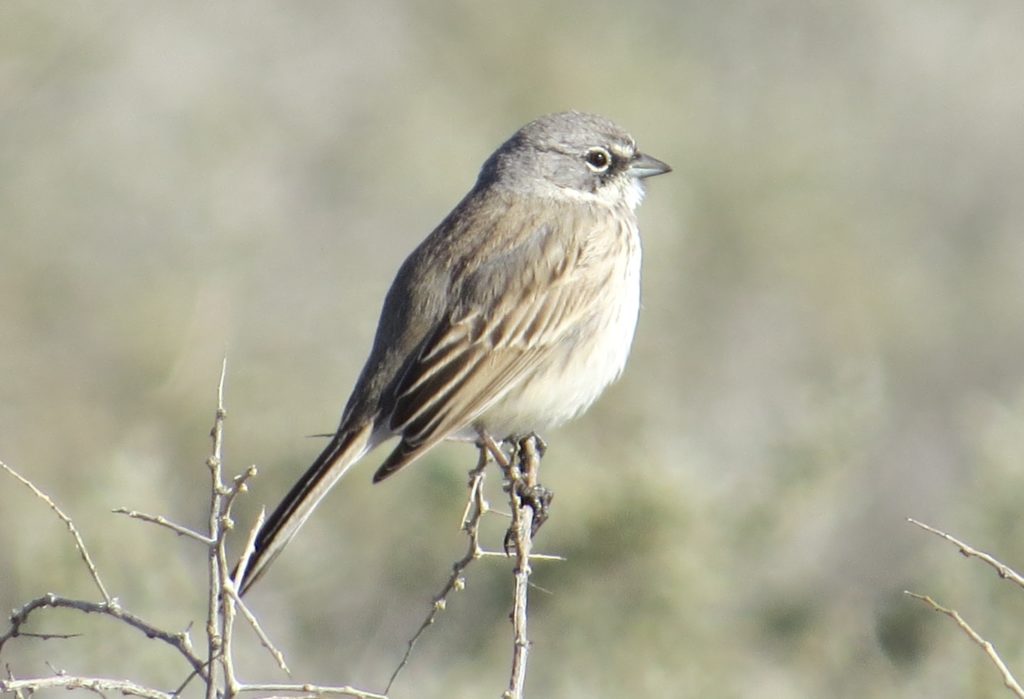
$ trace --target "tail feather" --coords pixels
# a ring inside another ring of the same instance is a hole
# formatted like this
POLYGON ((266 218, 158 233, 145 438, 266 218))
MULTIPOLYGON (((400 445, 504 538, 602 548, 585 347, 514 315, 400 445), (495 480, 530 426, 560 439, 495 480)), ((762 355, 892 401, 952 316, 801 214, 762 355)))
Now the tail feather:
POLYGON ((368 423, 359 429, 340 432, 334 436, 328 445, 293 487, 266 521, 255 539, 255 550, 240 582, 242 595, 261 577, 302 526, 325 495, 353 464, 375 445, 370 443, 372 424, 368 423))
POLYGON ((378 483, 416 460, 442 439, 435 436, 428 440, 415 445, 403 439, 395 448, 378 469, 373 476, 373 482, 378 483))

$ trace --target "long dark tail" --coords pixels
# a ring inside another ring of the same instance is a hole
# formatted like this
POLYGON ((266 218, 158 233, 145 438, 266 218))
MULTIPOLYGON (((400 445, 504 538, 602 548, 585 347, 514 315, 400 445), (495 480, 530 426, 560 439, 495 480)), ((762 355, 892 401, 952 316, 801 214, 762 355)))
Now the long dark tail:
POLYGON ((351 465, 357 461, 374 445, 370 444, 372 425, 368 423, 361 428, 338 433, 288 493, 266 521, 257 536, 255 542, 255 551, 249 562, 239 586, 243 594, 261 577, 302 526, 325 495, 345 473, 351 465))

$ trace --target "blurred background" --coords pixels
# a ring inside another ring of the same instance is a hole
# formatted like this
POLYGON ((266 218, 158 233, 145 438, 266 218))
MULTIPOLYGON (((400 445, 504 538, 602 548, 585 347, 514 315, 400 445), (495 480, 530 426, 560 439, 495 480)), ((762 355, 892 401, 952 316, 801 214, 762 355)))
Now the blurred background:
MULTIPOLYGON (((609 115, 676 172, 651 181, 640 216, 645 246, 644 307, 629 368, 586 418, 549 434, 544 481, 557 497, 537 547, 569 560, 535 567, 528 694, 534 697, 999 697, 1007 692, 987 660, 952 624, 901 593, 910 588, 956 607, 1024 674, 1024 593, 904 520, 913 515, 1024 568, 1024 5, 1014 0, 827 3, 648 1, 632 2, 383 2, 163 3, 5 2, 0 15, 0 457, 53 495, 77 522, 111 591, 127 608, 170 629, 203 628, 204 557, 197 545, 108 512, 123 505, 204 527, 209 439, 221 357, 228 354, 226 468, 260 467, 239 522, 275 503, 323 444, 305 435, 332 431, 370 344, 383 295, 403 258, 469 189, 484 158, 520 125, 540 114, 573 108, 609 115)), ((248 599, 300 680, 381 689, 465 544, 458 530, 473 449, 453 444, 377 488, 369 484, 379 453, 345 479, 248 599)), ((422 641, 392 697, 496 697, 506 685, 511 654, 509 563, 488 560, 471 569, 466 587, 422 641)), ((18 640, 2 659, 21 678, 62 669, 176 687, 186 669, 161 648, 111 621, 50 612, 31 630, 87 633, 66 641, 18 640)), ((4 475, 0 479, 0 607, 10 609, 47 591, 96 597, 63 527, 29 492, 4 475)), ((238 644, 245 679, 284 681, 250 633, 238 644)))

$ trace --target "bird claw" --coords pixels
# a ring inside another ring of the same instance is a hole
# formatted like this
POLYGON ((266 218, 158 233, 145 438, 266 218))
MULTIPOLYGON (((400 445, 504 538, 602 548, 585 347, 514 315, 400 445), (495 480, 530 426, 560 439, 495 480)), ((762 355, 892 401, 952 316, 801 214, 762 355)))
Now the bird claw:
MULTIPOLYGON (((553 492, 540 484, 531 486, 520 481, 515 484, 515 493, 521 504, 530 507, 532 512, 531 523, 531 538, 535 536, 544 522, 548 519, 550 505, 553 499, 553 492)), ((516 552, 516 534, 514 526, 508 529, 505 536, 503 545, 505 553, 510 556, 516 552)))

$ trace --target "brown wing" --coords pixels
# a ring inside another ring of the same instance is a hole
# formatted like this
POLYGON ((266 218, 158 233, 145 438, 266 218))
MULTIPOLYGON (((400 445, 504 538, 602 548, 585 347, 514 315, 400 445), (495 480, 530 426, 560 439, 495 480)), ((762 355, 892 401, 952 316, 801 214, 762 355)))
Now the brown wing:
POLYGON ((572 337, 597 300, 610 263, 587 250, 594 223, 592 216, 577 216, 565 219, 562 226, 536 227, 517 236, 520 244, 496 255, 467 275, 458 288, 460 302, 449 316, 444 317, 398 382, 389 422, 391 430, 402 435, 402 441, 375 474, 375 482, 387 477, 451 434, 462 431, 544 361, 552 347, 572 337))

